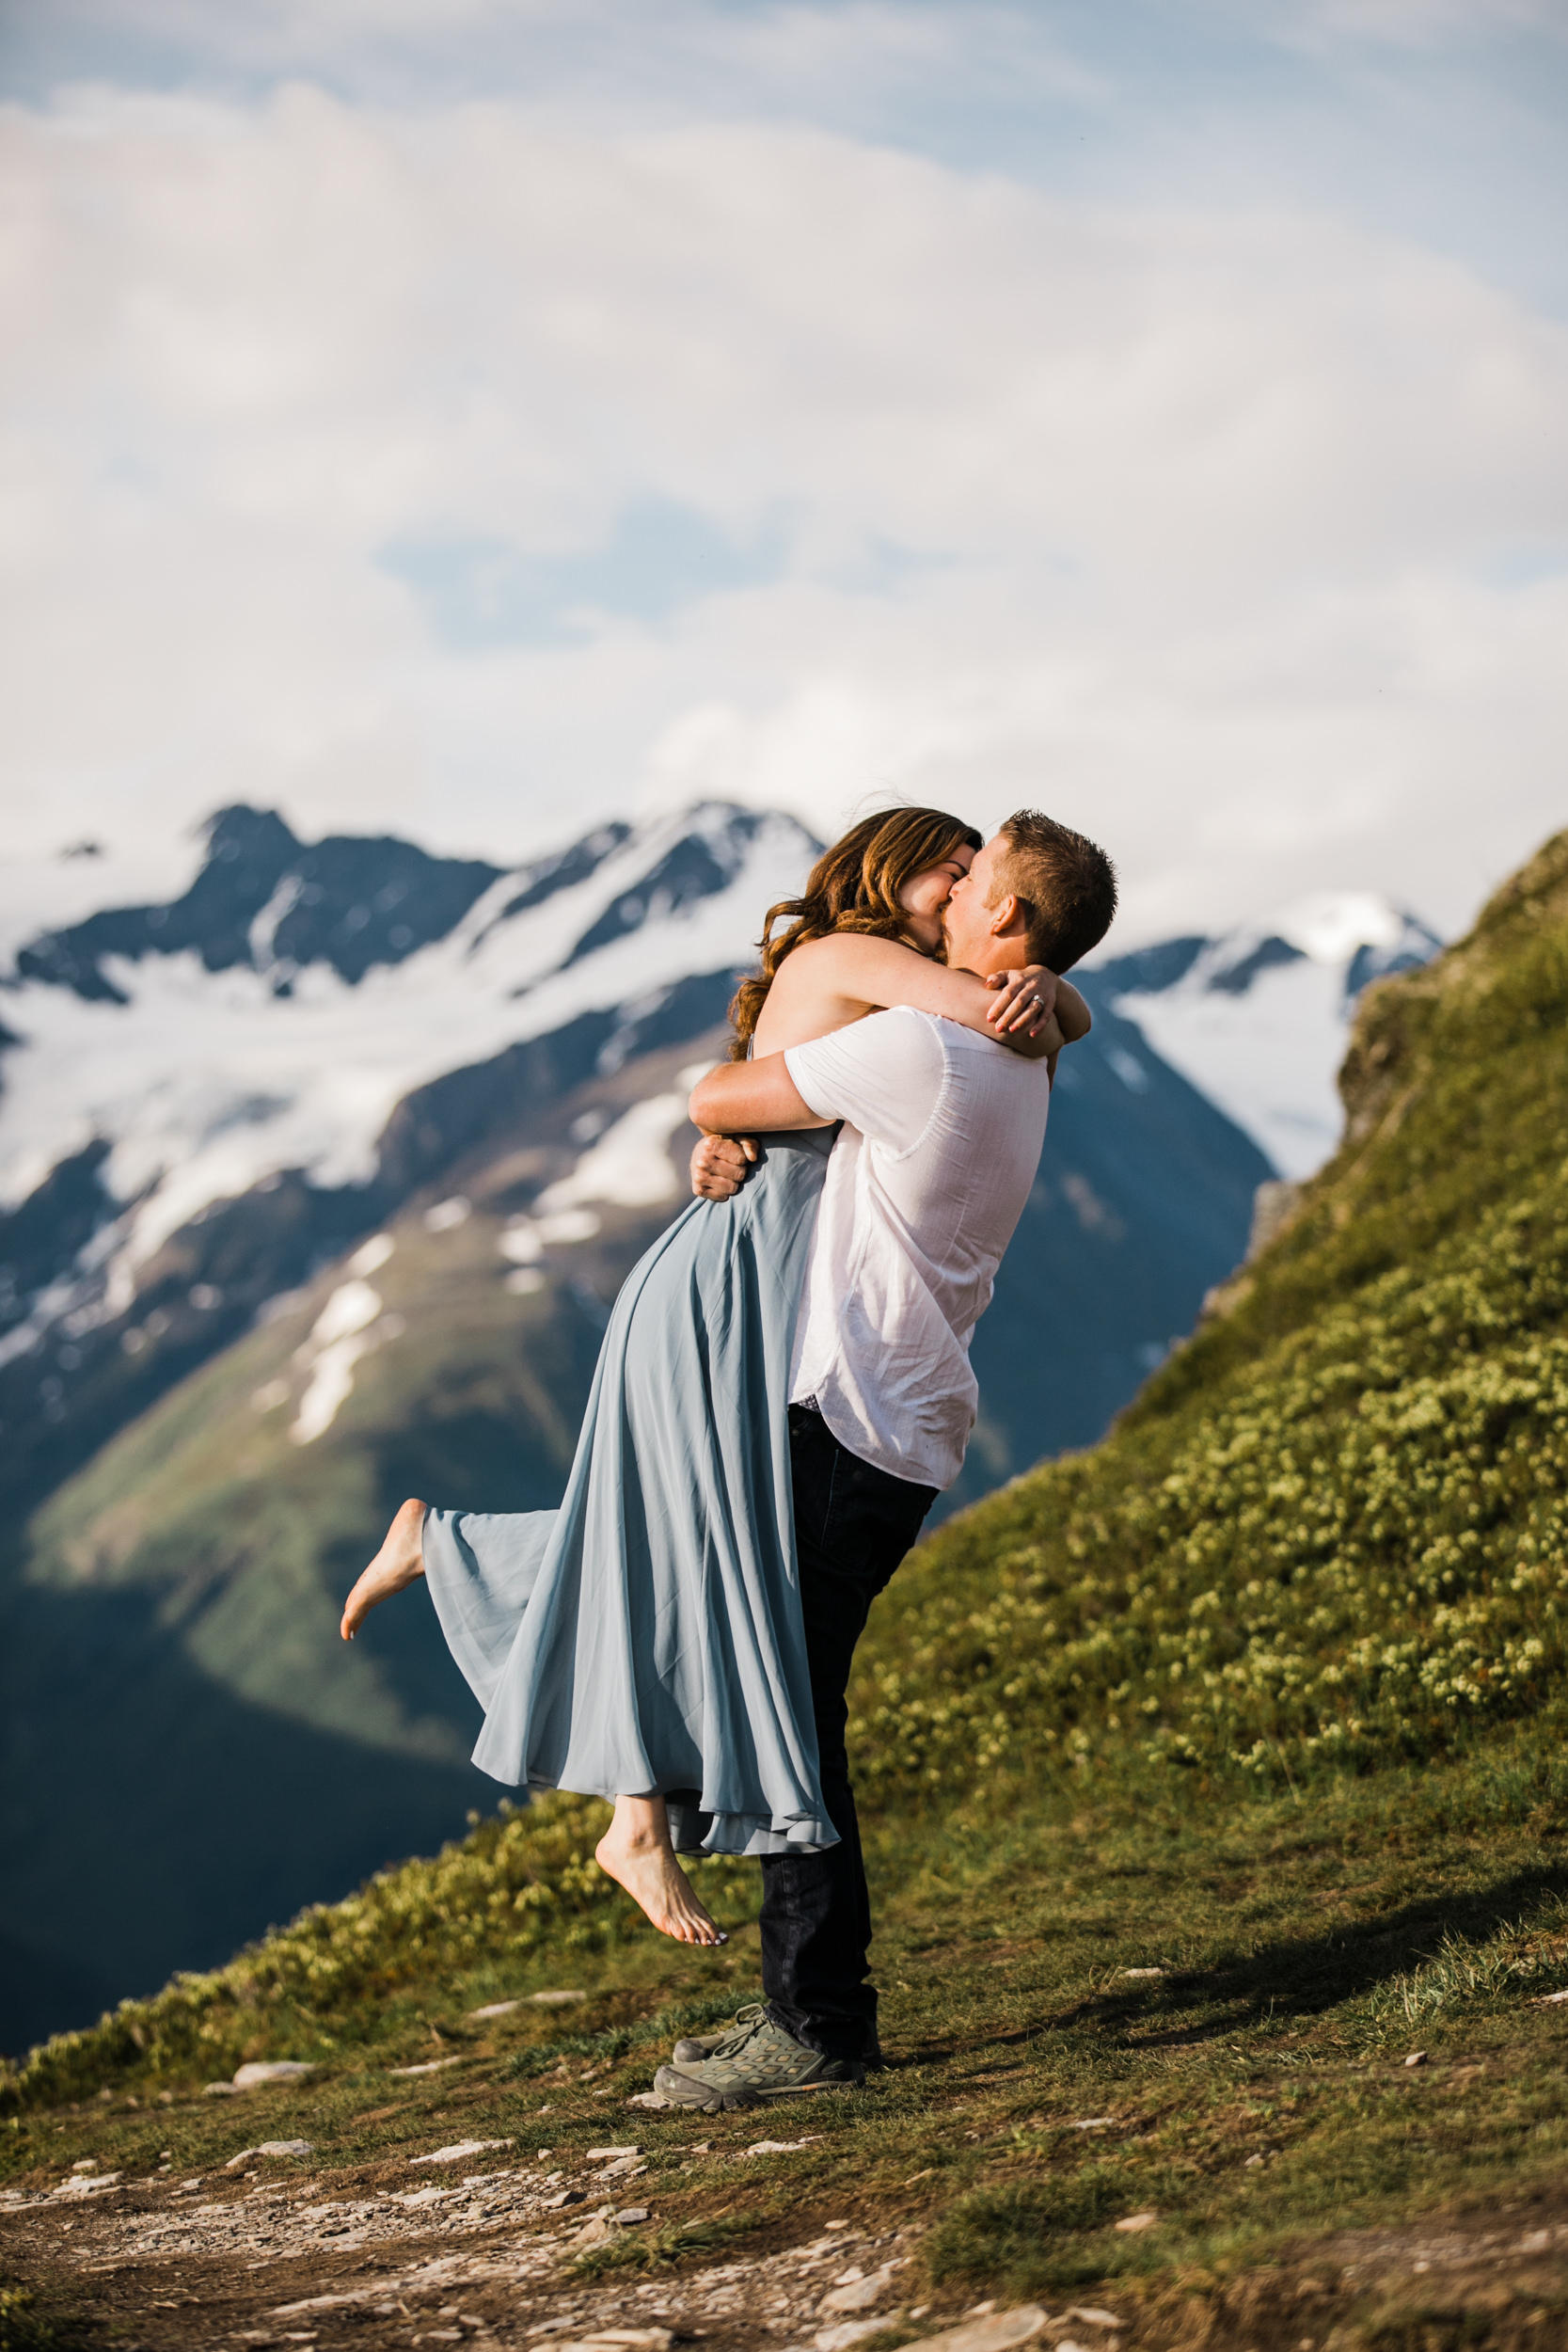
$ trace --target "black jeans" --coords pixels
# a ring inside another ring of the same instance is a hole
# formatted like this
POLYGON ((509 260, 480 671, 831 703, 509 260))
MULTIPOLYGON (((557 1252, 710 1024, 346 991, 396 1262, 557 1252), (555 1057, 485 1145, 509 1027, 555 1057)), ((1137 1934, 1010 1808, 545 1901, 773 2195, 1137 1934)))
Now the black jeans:
POLYGON ((823 1801, 841 1842, 824 1851, 763 1857, 764 1894, 760 1923, 763 1986, 770 2021, 823 2055, 859 2058, 876 2054, 877 1993, 864 1979, 873 1929, 846 1747, 847 1687, 854 1649, 873 1602, 914 1541, 939 1490, 898 1479, 859 1459, 840 1444, 815 1409, 796 1405, 789 1408, 796 1535, 823 1801))

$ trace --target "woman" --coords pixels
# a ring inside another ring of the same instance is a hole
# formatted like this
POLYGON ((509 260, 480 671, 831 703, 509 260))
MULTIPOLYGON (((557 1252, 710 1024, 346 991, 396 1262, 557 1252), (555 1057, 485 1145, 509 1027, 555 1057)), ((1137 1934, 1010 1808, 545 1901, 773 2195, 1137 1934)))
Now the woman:
MULTIPOLYGON (((731 1201, 695 1201, 656 1242, 624 1284, 608 1327, 565 1498, 559 1512, 480 1516, 405 1503, 345 1606, 341 1632, 349 1639, 372 1605, 424 1573, 448 1642, 487 1714, 473 1760, 502 1782, 613 1797, 616 1814, 595 1856, 663 1932, 694 1945, 724 1940, 679 1868, 677 1851, 771 1853, 837 1842, 822 1804, 795 1566, 787 1418, 791 1345, 810 1236, 833 1135, 816 1129, 760 1138, 757 1170, 731 1201)), ((782 1051, 882 1007, 908 1006, 959 1021, 1033 1056, 1046 1051, 1051 987, 1032 972, 995 985, 940 965, 942 907, 981 843, 975 832, 942 813, 914 808, 868 818, 817 862, 801 898, 768 912, 760 977, 743 984, 733 1008, 736 1053, 782 1051), (772 928, 784 915, 795 919, 776 945, 772 928)), ((1073 1034, 1088 1025, 1081 999, 1062 990, 1073 1034)))

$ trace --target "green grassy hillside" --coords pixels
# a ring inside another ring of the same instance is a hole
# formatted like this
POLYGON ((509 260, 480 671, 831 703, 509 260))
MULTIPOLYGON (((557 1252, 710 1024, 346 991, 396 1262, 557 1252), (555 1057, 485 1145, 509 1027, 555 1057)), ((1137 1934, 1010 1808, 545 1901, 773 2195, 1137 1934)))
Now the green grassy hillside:
MULTIPOLYGON (((1568 834, 1556 837, 1438 963, 1369 995, 1347 1067, 1348 1136, 1283 1236, 1239 1278, 1102 1446, 1028 1475, 937 1533, 907 1564, 876 1611, 854 1689, 854 1738, 887 1931, 879 1952, 894 2076, 839 2103, 780 2195, 895 2194, 934 2224, 924 2256, 931 2280, 1226 2280, 1294 2231, 1404 2217, 1459 2194, 1529 2195, 1561 2165, 1559 2008, 1526 2003, 1568 1979, 1563 1648, 1568 1568, 1568 834), (1452 2074, 1442 2118, 1413 2121, 1418 2078, 1387 2071, 1417 2038, 1452 2074), (1117 2120, 1116 2146, 1072 2137, 1066 2118, 1117 2120), (1117 2236, 1113 2217, 1141 2203, 1159 2217, 1147 2232, 1117 2236)), ((210 1977, 187 1979, 39 2052, 3 2086, 22 2164, 50 2103, 187 2092, 247 2057, 302 2056, 322 2064, 321 2129, 344 2131, 346 2088, 439 2042, 504 2113, 544 2069, 643 2085, 670 2020, 746 1991, 754 1873, 707 1865, 703 1892, 738 1933, 724 1958, 673 1953, 593 1871, 595 1806, 565 1797, 478 1825, 466 1842, 309 1914, 210 1977), (544 2021, 481 2031, 465 2018, 484 2001, 565 1981, 594 1996, 575 2038, 544 2021)))

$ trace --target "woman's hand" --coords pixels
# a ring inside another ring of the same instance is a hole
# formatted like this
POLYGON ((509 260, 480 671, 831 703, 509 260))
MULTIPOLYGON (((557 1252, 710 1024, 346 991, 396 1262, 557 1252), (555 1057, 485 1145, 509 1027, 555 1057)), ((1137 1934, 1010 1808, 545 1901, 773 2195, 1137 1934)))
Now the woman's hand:
POLYGON ((1058 980, 1046 967, 1032 965, 1023 970, 988 975, 985 985, 995 993, 993 1005, 987 1009, 986 1020, 1002 1036, 1019 1033, 1032 1038, 1039 1035, 1054 1012, 1058 980))

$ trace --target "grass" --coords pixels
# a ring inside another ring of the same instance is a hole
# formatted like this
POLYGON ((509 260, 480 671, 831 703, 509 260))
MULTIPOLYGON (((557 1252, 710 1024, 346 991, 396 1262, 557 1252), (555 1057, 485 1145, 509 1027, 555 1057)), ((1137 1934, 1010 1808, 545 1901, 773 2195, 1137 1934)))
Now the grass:
MULTIPOLYGON (((1561 2082, 1568 2009, 1542 2003, 1568 1983, 1568 836, 1559 838, 1435 968, 1374 991, 1355 1038, 1348 1140, 1288 1232, 1100 1449, 1035 1472, 943 1529, 908 1563, 875 1615, 851 1700, 881 1930, 876 1956, 892 2071, 857 2093, 765 2112, 764 2131, 811 2144, 736 2171, 724 2158, 759 2136, 757 2117, 702 2118, 716 2155, 694 2153, 692 2119, 638 2111, 657 2228, 591 2261, 680 2262, 731 2235, 765 2247, 833 2217, 916 2222, 929 2293, 1218 2298, 1312 2246, 1434 2214, 1549 2203, 1568 2155, 1561 2082)), ((469 1838, 300 1919, 231 1963, 50 2045, 0 2085, 0 2170, 40 2180, 76 2152, 135 2170, 166 2146, 194 2172, 262 2136, 312 2139, 311 2166, 358 2166, 456 2130, 585 2150, 650 2078, 662 2042, 753 1995, 756 1874, 741 1864, 705 1865, 700 1891, 733 1935, 724 1954, 672 1952, 591 1865, 602 1807, 565 1797, 476 1825, 469 1838), (309 2084, 230 2104, 197 2097, 202 2079, 269 2055, 316 2060, 309 2084), (569 2032, 537 2009, 485 2025, 473 2008, 554 1984, 589 1994, 569 2032), (386 2069, 440 2054, 455 2065, 391 2084, 386 2069)), ((1372 2300, 1347 2344, 1459 2344, 1470 2321, 1372 2300)))

